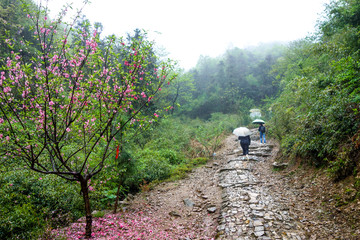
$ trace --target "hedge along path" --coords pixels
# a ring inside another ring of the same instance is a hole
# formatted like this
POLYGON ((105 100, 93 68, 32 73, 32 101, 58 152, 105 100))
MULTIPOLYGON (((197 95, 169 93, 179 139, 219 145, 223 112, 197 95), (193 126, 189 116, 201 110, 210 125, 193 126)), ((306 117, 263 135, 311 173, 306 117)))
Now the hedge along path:
POLYGON ((263 182, 259 181, 253 170, 258 167, 259 163, 265 161, 269 160, 274 152, 273 144, 260 144, 257 130, 253 128, 252 141, 250 147, 249 160, 242 155, 242 151, 239 144, 234 144, 232 149, 229 149, 223 160, 223 164, 218 174, 219 180, 219 185, 222 189, 222 205, 220 211, 217 239, 235 240, 251 240, 255 239, 260 240, 289 239, 299 240, 308 238, 298 216, 294 216, 289 210, 286 199, 277 198, 263 182))

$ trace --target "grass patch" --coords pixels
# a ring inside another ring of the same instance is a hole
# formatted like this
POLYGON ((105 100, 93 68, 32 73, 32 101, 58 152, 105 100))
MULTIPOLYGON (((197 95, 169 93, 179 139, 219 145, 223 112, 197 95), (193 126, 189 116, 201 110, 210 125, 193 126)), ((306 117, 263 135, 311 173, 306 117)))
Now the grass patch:
POLYGON ((105 212, 103 211, 97 211, 93 213, 93 217, 98 218, 103 218, 105 214, 105 212))
POLYGON ((202 157, 198 157, 200 158, 195 158, 188 161, 184 163, 178 165, 173 168, 171 172, 170 177, 163 181, 170 182, 186 178, 191 171, 195 168, 202 166, 206 164, 208 160, 208 158, 202 157))
POLYGON ((163 182, 173 182, 182 179, 186 178, 191 171, 195 168, 200 167, 206 164, 208 160, 208 158, 203 157, 199 157, 197 158, 191 159, 184 163, 177 165, 172 169, 169 177, 163 180, 156 179, 156 180, 150 182, 145 184, 145 183, 141 185, 140 190, 140 191, 145 192, 151 190, 156 186, 162 183, 163 182))

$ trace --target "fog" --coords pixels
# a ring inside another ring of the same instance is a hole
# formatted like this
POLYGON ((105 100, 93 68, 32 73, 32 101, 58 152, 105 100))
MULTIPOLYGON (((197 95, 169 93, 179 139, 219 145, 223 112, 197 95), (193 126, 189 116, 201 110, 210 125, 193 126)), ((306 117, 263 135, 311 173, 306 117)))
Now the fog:
MULTIPOLYGON (((195 66, 200 55, 205 55, 213 57, 220 55, 228 48, 237 47, 241 48, 262 43, 277 41, 293 41, 304 37, 314 31, 317 19, 324 9, 324 4, 330 0, 258 0, 254 1, 244 0, 155 0, 138 0, 134 1, 110 0, 94 0, 85 7, 83 12, 92 23, 101 22, 104 27, 104 34, 115 34, 121 36, 138 28, 147 30, 151 39, 155 40, 158 46, 165 48, 171 58, 180 62, 180 66, 186 69, 195 66)), ((50 8, 55 14, 65 2, 54 0, 50 0, 50 8)), ((81 0, 73 0, 74 9, 81 7, 81 0)))

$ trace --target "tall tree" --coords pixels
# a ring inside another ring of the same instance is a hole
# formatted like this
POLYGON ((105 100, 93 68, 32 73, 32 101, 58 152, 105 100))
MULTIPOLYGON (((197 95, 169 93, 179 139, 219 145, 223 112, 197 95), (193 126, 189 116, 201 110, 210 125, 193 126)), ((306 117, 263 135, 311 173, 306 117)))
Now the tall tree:
MULTIPOLYGON (((91 34, 84 33, 81 39, 73 44, 70 42, 73 25, 68 25, 64 34, 58 28, 63 16, 55 21, 49 22, 47 9, 40 8, 35 13, 29 12, 28 18, 33 20, 37 52, 37 57, 28 62, 18 52, 14 52, 8 57, 0 75, 0 146, 1 152, 9 159, 15 158, 21 160, 28 169, 45 174, 54 174, 67 180, 79 182, 83 198, 86 217, 85 237, 90 239, 92 222, 89 188, 91 178, 100 172, 110 156, 114 156, 116 147, 116 136, 130 127, 134 128, 153 121, 159 116, 156 111, 150 116, 143 112, 148 108, 164 82, 172 81, 172 66, 170 62, 156 63, 156 69, 150 72, 146 68, 155 62, 148 60, 153 58, 152 43, 141 38, 134 40, 128 45, 121 39, 111 36, 105 40, 104 51, 99 48, 99 37, 96 31, 91 34)), ((6 43, 10 47, 18 42, 7 38, 6 43)), ((31 47, 31 42, 21 42, 24 48, 31 47)))
POLYGON ((272 73, 270 72, 272 67, 281 55, 284 47, 277 44, 261 46, 256 48, 242 49, 236 48, 227 50, 222 56, 215 58, 200 56, 197 67, 189 71, 194 77, 195 90, 193 102, 186 107, 188 115, 195 117, 209 118, 213 112, 232 113, 247 112, 255 104, 261 105, 264 98, 268 97, 270 98, 276 95, 278 90, 278 79, 275 79, 272 73))

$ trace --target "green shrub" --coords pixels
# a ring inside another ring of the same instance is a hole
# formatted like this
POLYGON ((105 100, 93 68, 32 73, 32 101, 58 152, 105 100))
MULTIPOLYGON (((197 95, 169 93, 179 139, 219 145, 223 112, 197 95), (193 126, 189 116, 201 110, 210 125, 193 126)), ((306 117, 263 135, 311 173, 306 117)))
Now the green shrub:
POLYGON ((171 166, 169 162, 163 157, 162 157, 158 151, 153 151, 149 149, 147 149, 139 153, 137 161, 138 162, 137 171, 137 178, 140 183, 144 180, 147 182, 150 182, 156 180, 162 180, 170 176, 171 166))
POLYGON ((200 157, 193 159, 190 161, 190 165, 193 166, 200 166, 206 164, 208 160, 208 158, 203 157, 200 157))
POLYGON ((184 160, 184 156, 180 153, 177 152, 171 149, 160 149, 159 152, 160 156, 164 158, 172 165, 177 165, 183 162, 184 160))
POLYGON ((348 176, 352 175, 356 176, 357 171, 356 170, 358 151, 352 147, 352 144, 345 144, 339 151, 333 161, 330 161, 328 171, 333 179, 337 181, 345 178, 348 176))
POLYGON ((171 176, 166 180, 171 181, 173 181, 185 178, 186 176, 187 178, 188 173, 192 171, 192 169, 196 167, 201 166, 207 163, 208 159, 209 158, 200 157, 199 158, 191 159, 188 160, 179 165, 173 167, 172 171, 171 172, 171 176))
POLYGON ((42 232, 44 228, 48 226, 55 227, 67 224, 83 215, 81 195, 79 193, 79 189, 76 183, 69 183, 58 177, 47 175, 43 175, 23 170, 5 172, 0 175, 0 216, 0 239, 14 239, 18 238, 25 239, 33 239, 42 232))

